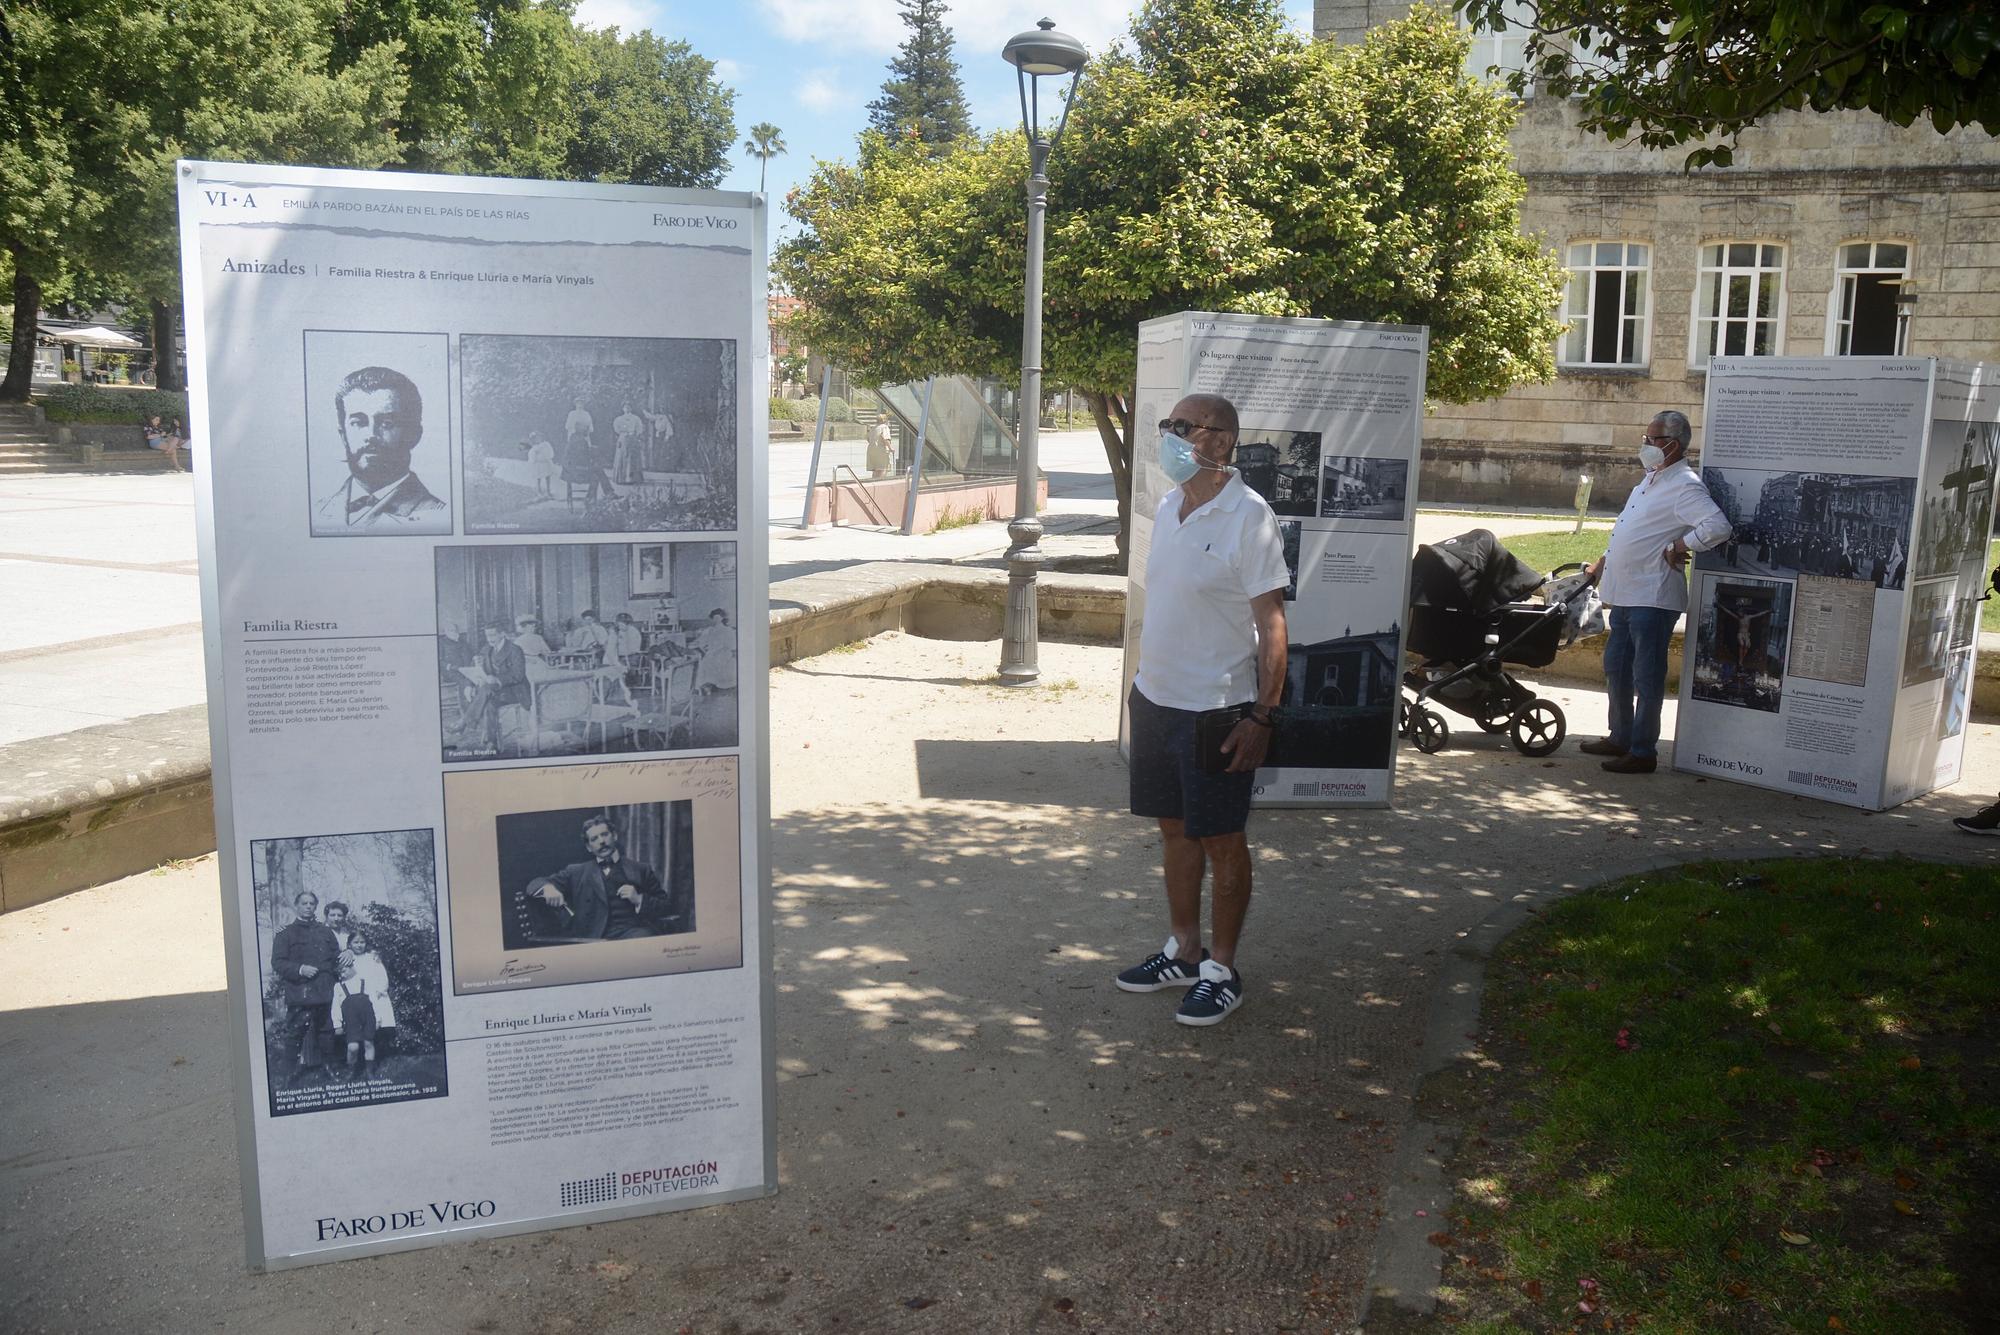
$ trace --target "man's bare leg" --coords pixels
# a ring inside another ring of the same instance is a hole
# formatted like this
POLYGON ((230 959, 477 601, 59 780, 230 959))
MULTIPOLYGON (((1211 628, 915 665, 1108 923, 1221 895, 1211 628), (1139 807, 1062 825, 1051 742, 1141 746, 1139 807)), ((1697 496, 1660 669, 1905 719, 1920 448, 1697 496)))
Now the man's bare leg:
POLYGON ((1201 948, 1201 889, 1206 863, 1203 841, 1187 838, 1181 819, 1159 818, 1163 842, 1163 867, 1169 904, 1171 929, 1179 948, 1179 958, 1191 962, 1199 959, 1201 948))
POLYGON ((1245 832, 1210 837, 1198 841, 1212 872, 1212 920, 1211 955, 1219 963, 1233 970, 1235 952, 1246 916, 1252 888, 1252 865, 1245 832))

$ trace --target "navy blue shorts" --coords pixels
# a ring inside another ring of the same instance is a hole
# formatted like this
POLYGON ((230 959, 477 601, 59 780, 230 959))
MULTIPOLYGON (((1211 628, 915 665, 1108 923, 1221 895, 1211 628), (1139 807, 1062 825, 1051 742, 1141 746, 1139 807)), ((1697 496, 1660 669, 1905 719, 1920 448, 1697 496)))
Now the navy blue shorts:
POLYGON ((1161 706, 1147 699, 1135 685, 1128 696, 1130 723, 1130 810, 1137 816, 1182 820, 1186 836, 1198 839, 1243 832, 1246 828, 1255 772, 1211 774, 1201 769, 1196 752, 1196 712, 1161 706))

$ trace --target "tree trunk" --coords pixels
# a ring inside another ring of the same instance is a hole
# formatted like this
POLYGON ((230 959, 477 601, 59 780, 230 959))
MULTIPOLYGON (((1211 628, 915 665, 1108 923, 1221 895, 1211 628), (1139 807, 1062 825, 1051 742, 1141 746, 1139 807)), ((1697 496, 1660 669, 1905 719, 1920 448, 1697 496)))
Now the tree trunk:
POLYGON ((14 264, 13 307, 13 339, 4 381, 0 381, 0 402, 27 403, 31 393, 41 291, 39 280, 32 274, 21 247, 13 246, 11 250, 14 264))
POLYGON ((1089 407, 1109 464, 1118 504, 1118 527, 1116 551, 1118 573, 1126 573, 1129 565, 1129 547, 1131 523, 1133 458, 1128 404, 1123 396, 1086 390, 1083 394, 1089 407))
POLYGON ((155 387, 162 390, 185 391, 186 383, 180 369, 176 330, 177 306, 154 298, 149 302, 154 352, 155 387))

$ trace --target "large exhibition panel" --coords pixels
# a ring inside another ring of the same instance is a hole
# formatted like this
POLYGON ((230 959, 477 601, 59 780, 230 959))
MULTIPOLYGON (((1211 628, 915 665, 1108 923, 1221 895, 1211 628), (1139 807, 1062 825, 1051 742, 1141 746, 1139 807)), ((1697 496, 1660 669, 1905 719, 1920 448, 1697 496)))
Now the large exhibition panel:
POLYGON ((210 717, 250 1261, 272 1267, 742 1198, 775 1190, 767 862, 765 480, 765 220, 758 196, 190 162, 180 165, 180 198, 210 717))
POLYGON ((1130 689, 1145 612, 1145 568, 1157 506, 1173 486, 1156 461, 1156 425, 1186 393, 1209 392, 1226 396, 1239 411, 1241 430, 1234 462, 1245 483, 1272 504, 1292 579, 1286 591, 1288 665, 1275 763, 1258 771, 1253 800, 1259 806, 1380 806, 1390 801, 1397 742, 1397 708, 1407 616, 1428 336, 1423 327, 1191 312, 1149 320, 1141 325, 1132 431, 1135 439, 1124 684, 1130 689))
POLYGON ((1958 780, 1978 642, 1979 608, 1987 589, 1996 464, 2000 464, 2000 391, 1994 368, 1924 358, 1715 358, 1710 364, 1701 460, 1704 482, 1735 528, 1731 542, 1698 556, 1692 578, 1674 756, 1676 768, 1873 809, 1887 808, 1958 780))

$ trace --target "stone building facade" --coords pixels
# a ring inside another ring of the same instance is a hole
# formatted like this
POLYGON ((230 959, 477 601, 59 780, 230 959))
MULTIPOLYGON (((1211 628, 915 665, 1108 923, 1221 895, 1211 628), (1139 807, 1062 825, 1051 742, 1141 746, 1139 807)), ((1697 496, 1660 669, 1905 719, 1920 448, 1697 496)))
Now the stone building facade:
MULTIPOLYGON (((1558 377, 1478 404, 1437 405, 1427 420, 1421 495, 1430 500, 1567 505, 1580 473, 1593 475, 1595 508, 1620 505, 1634 477, 1638 436, 1654 411, 1677 407, 1694 421, 1698 450, 1709 353, 1808 356, 1897 352, 2000 362, 2000 141, 1973 127, 1942 136, 1925 124, 1902 129, 1864 112, 1781 112, 1740 137, 1733 167, 1682 172, 1685 150, 1650 150, 1584 133, 1574 102, 1542 93, 1524 100, 1511 142, 1527 188, 1522 221, 1572 272, 1563 312, 1573 325, 1558 347, 1558 377)), ((1346 42, 1409 11, 1404 2, 1315 0, 1315 36, 1346 42)), ((1509 52, 1489 37, 1474 50, 1476 67, 1508 63, 1509 52)))

